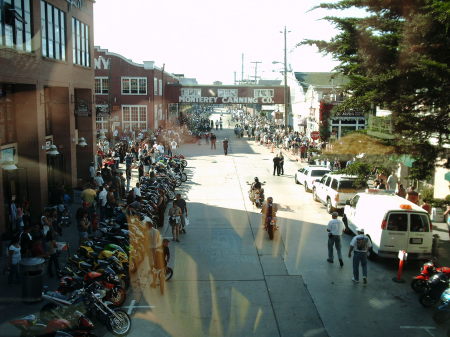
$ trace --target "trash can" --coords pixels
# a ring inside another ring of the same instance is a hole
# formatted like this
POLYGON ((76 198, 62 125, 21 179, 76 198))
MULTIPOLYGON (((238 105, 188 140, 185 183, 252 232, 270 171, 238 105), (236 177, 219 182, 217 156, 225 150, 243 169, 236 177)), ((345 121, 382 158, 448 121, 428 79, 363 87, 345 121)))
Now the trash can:
POLYGON ((20 264, 22 276, 22 301, 28 303, 37 302, 42 300, 43 280, 43 266, 45 262, 44 258, 34 257, 36 258, 25 258, 21 260, 20 264))

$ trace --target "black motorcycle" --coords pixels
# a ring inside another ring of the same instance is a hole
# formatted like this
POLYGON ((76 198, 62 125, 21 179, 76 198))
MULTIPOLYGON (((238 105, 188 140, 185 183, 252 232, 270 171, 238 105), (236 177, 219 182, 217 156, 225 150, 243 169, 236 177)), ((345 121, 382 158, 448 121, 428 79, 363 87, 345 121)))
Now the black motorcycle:
POLYGON ((444 273, 437 273, 430 278, 426 283, 424 293, 420 296, 419 300, 421 304, 425 307, 430 307, 438 303, 440 299, 441 295, 449 286, 449 281, 448 276, 444 273))

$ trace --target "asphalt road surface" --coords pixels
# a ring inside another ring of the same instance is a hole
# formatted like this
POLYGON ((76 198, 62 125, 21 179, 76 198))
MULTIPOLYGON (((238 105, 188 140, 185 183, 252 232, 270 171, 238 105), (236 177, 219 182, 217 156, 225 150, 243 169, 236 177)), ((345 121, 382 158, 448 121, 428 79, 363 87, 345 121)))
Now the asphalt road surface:
MULTIPOLYGON (((170 246, 173 257, 174 278, 166 284, 165 295, 149 287, 148 271, 144 264, 135 283, 133 308, 128 308, 133 314, 133 330, 130 336, 141 336, 143 332, 150 336, 268 336, 330 336, 334 337, 365 336, 445 336, 446 327, 438 327, 431 318, 432 311, 422 307, 409 285, 409 279, 418 269, 417 264, 410 264, 405 273, 406 284, 398 284, 391 281, 397 270, 397 261, 369 262, 368 285, 352 284, 351 260, 346 257, 351 236, 343 235, 344 268, 340 268, 338 263, 327 264, 327 236, 325 228, 330 216, 322 205, 313 201, 310 193, 306 193, 301 186, 294 184, 294 173, 300 167, 298 163, 285 158, 285 176, 272 176, 272 159, 274 155, 269 149, 246 139, 236 139, 231 128, 216 132, 218 138, 216 150, 211 150, 209 144, 187 144, 180 149, 188 158, 189 181, 181 190, 188 202, 190 225, 179 243, 171 242, 170 246), (248 200, 248 184, 257 175, 265 184, 266 197, 271 195, 281 208, 278 214, 279 231, 275 232, 275 241, 269 241, 267 234, 262 228, 260 212, 248 200), (230 140, 230 152, 226 157, 220 144, 225 136, 230 140)), ((171 240, 171 232, 166 226, 163 235, 171 240)), ((222 115, 226 127, 228 115, 222 115)), ((211 119, 217 119, 220 115, 213 115, 211 119)))

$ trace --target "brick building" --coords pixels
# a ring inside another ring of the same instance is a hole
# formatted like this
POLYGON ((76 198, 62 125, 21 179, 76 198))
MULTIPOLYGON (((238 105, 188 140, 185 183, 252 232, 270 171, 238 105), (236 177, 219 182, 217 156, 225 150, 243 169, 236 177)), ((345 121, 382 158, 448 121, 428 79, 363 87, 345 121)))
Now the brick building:
POLYGON ((155 66, 153 61, 145 61, 141 64, 135 63, 118 54, 109 51, 96 46, 94 55, 95 69, 95 101, 97 114, 96 129, 109 133, 115 129, 126 131, 133 130, 151 130, 165 125, 169 118, 168 114, 169 108, 165 95, 166 85, 178 83, 177 78, 172 74, 166 72, 162 69, 155 66))
POLYGON ((89 162, 93 160, 95 141, 95 112, 92 108, 94 79, 93 60, 93 0, 0 0, 0 165, 0 232, 14 230, 15 224, 10 221, 10 206, 11 198, 30 201, 32 218, 38 219, 43 208, 55 199, 56 192, 62 185, 72 187, 76 185, 79 178, 87 178, 89 162), (88 145, 80 141, 82 136, 88 145))

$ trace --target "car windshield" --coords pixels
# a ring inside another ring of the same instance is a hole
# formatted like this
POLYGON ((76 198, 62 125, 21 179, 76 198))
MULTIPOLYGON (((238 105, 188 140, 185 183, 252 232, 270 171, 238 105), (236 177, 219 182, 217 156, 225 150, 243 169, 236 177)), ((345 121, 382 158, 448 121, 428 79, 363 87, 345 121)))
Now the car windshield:
POLYGON ((315 177, 319 177, 324 175, 330 171, 326 170, 312 170, 311 172, 311 176, 315 177))

